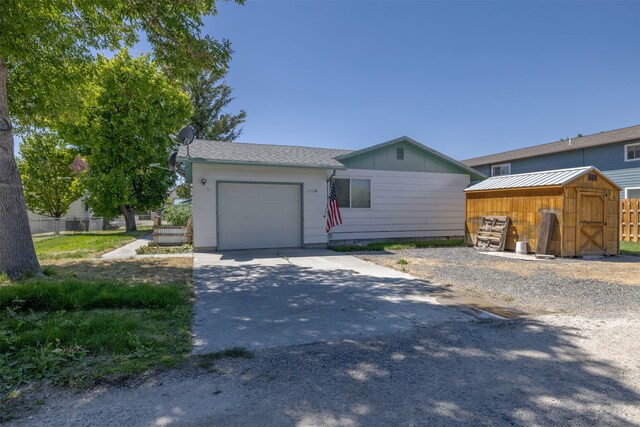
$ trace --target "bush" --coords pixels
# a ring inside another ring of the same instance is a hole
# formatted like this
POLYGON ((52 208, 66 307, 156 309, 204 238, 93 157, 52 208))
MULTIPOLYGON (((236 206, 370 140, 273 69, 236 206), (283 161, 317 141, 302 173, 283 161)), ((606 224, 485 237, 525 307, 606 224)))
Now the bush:
POLYGON ((172 225, 179 226, 186 226, 189 219, 192 215, 192 204, 188 203, 182 203, 184 204, 173 205, 165 209, 163 216, 164 220, 172 225))

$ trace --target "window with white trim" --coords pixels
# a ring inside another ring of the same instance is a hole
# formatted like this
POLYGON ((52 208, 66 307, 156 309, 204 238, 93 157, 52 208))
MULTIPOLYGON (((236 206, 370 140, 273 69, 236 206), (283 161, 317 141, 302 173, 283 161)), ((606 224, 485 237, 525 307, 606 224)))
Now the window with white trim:
POLYGON ((335 181, 338 204, 339 208, 371 208, 371 179, 360 179, 336 178, 335 181))
POLYGON ((640 187, 628 187, 624 189, 624 195, 625 199, 640 199, 640 187))
POLYGON ((640 143, 635 143, 633 144, 629 144, 625 145, 625 161, 635 161, 640 160, 640 143))
POLYGON ((504 164, 492 165, 491 170, 491 176, 496 176, 507 175, 511 174, 511 167, 510 163, 506 163, 504 164))

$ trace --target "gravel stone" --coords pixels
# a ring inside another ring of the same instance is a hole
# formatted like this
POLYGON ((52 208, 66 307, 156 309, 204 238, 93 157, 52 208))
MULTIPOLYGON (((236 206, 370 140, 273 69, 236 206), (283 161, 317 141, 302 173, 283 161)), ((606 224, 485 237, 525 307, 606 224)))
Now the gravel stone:
POLYGON ((553 270, 558 266, 574 269, 578 277, 586 264, 595 262, 611 264, 622 271, 628 263, 640 264, 640 258, 628 256, 611 257, 597 261, 576 259, 539 260, 533 261, 498 257, 480 253, 472 248, 423 248, 380 253, 363 253, 356 255, 363 259, 405 270, 416 277, 430 279, 438 285, 452 285, 455 291, 494 301, 498 304, 509 305, 534 313, 559 313, 617 317, 636 312, 640 306, 640 276, 636 286, 587 278, 566 277, 553 270), (397 265, 397 259, 410 260, 407 266, 397 265), (534 274, 522 274, 526 270, 535 270, 534 274), (423 266, 420 261, 428 261, 423 266))

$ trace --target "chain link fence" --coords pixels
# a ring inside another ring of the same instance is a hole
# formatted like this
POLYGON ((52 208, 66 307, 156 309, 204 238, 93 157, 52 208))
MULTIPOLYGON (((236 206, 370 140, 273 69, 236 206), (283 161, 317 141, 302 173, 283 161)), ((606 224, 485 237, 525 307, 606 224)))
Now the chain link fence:
MULTIPOLYGON (((64 218, 30 218, 29 222, 32 235, 39 236, 95 232, 105 230, 114 230, 126 227, 124 218, 90 218, 66 217, 64 218)), ((149 226, 153 225, 153 221, 146 218, 150 215, 141 215, 137 217, 136 225, 141 226, 149 226)))

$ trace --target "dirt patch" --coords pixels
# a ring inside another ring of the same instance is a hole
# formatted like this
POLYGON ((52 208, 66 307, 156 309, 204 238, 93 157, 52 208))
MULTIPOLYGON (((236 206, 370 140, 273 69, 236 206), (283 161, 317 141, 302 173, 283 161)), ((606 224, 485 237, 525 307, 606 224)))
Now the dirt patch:
POLYGON ((43 263, 43 267, 48 267, 56 274, 82 279, 94 279, 98 277, 102 279, 113 279, 133 283, 153 283, 159 285, 178 282, 191 281, 192 267, 193 258, 187 257, 177 258, 157 258, 104 260, 100 259, 90 260, 49 260, 43 263))
POLYGON ((495 269, 509 272, 523 276, 532 276, 542 271, 551 272, 564 277, 575 279, 588 280, 592 280, 636 286, 640 286, 640 259, 636 258, 630 258, 626 256, 621 256, 595 260, 569 259, 561 259, 551 260, 547 262, 530 262, 519 264, 515 272, 513 262, 503 261, 492 261, 489 266, 495 269))

